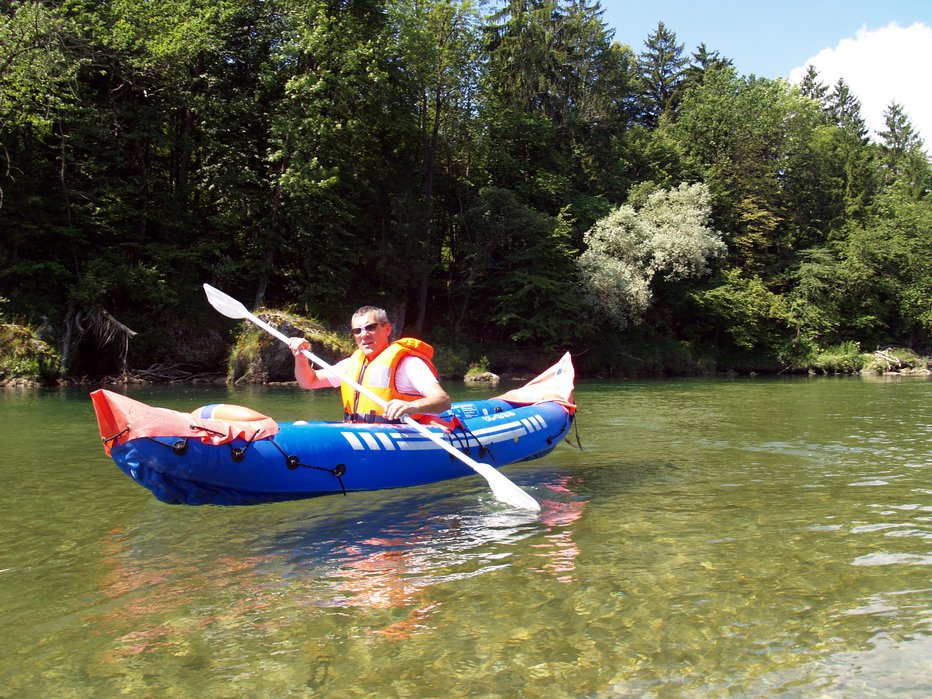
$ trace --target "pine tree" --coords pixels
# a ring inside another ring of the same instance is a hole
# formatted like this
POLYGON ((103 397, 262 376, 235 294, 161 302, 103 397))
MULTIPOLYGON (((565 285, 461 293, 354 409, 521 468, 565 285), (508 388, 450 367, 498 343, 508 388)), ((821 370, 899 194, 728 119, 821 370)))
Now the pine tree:
POLYGON ((861 114, 861 104, 859 99, 851 92, 850 88, 843 78, 840 78, 835 85, 827 98, 827 106, 829 115, 833 122, 848 135, 858 140, 863 144, 867 144, 868 130, 866 124, 861 114))
POLYGON ((882 140, 883 148, 882 163, 888 174, 888 179, 895 179, 900 173, 906 161, 911 153, 922 148, 922 140, 915 131, 908 116, 901 105, 896 102, 890 102, 884 114, 885 129, 877 133, 882 140))
POLYGON ((677 43, 675 32, 667 29, 663 22, 659 22, 656 29, 645 42, 645 50, 639 54, 638 61, 640 76, 641 118, 648 126, 656 126, 662 116, 671 106, 674 93, 685 78, 685 69, 689 62, 688 58, 684 56, 684 45, 677 43))
POLYGON ((814 66, 810 64, 807 68, 806 72, 799 84, 800 94, 805 97, 818 101, 823 107, 829 89, 819 79, 818 72, 814 66))
POLYGON ((837 140, 838 144, 836 159, 843 172, 841 177, 845 185, 845 210, 847 216, 858 219, 864 215, 865 207, 869 206, 875 192, 875 182, 876 174, 872 151, 868 146, 868 129, 861 113, 861 103, 851 91, 844 79, 839 79, 826 99, 829 122, 838 128, 837 140))

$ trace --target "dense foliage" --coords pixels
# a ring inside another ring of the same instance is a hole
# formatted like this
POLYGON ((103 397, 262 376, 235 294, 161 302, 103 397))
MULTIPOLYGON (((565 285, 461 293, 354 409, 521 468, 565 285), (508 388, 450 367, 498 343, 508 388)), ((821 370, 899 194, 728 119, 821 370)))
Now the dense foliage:
POLYGON ((854 342, 865 348, 892 343, 924 350, 932 338, 932 171, 922 143, 899 104, 889 105, 885 131, 870 139, 857 100, 843 80, 826 87, 812 70, 800 86, 737 72, 730 61, 702 44, 690 55, 662 23, 639 50, 615 43, 598 3, 585 0, 508 0, 489 7, 476 0, 58 0, 0 0, 0 316, 38 328, 61 349, 67 372, 92 372, 169 360, 218 362, 215 330, 230 327, 207 306, 199 287, 205 280, 254 305, 287 308, 338 326, 363 302, 383 304, 410 333, 477 347, 573 348, 590 370, 638 370, 622 359, 638 353, 643 369, 800 367, 820 348, 854 342))

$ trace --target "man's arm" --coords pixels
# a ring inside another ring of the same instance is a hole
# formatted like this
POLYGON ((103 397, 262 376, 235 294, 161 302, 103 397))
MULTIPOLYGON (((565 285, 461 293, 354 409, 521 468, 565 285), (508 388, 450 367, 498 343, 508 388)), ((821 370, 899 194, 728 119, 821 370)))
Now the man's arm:
POLYGON ((399 419, 404 415, 409 415, 423 413, 440 413, 451 408, 451 399, 438 382, 423 387, 424 396, 414 401, 404 401, 395 399, 388 402, 385 412, 385 417, 389 419, 399 419))
POLYGON ((399 373, 404 375, 396 377, 398 388, 404 392, 419 393, 422 397, 412 401, 395 400, 389 401, 384 415, 389 419, 398 419, 405 415, 424 413, 439 413, 451 408, 451 399, 439 383, 426 363, 415 357, 405 357, 399 367, 399 373))
POLYGON ((333 386, 328 373, 323 371, 318 372, 312 367, 308 358, 303 355, 302 350, 310 348, 310 343, 304 338, 296 337, 290 339, 289 344, 295 359, 295 377, 300 387, 306 389, 328 388, 333 386))

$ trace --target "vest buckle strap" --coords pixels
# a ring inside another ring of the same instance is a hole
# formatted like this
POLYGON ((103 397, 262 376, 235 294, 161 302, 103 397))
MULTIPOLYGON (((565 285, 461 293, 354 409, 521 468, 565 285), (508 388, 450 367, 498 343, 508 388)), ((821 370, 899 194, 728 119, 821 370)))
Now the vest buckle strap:
POLYGON ((380 424, 400 424, 402 420, 396 419, 388 419, 383 416, 378 414, 373 409, 366 414, 352 413, 345 413, 344 422, 351 423, 380 424))

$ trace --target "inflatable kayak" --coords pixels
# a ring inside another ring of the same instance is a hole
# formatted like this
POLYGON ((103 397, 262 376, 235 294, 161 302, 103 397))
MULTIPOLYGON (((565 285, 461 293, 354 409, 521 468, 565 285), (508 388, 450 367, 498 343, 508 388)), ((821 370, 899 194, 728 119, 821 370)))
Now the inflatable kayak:
MULTIPOLYGON (((411 427, 401 424, 379 424, 314 421, 277 422, 248 408, 230 405, 208 405, 187 413, 149 406, 124 395, 103 389, 90 393, 105 450, 122 471, 165 503, 243 505, 305 498, 335 493, 411 487, 475 474, 473 470, 411 427)), ((576 411, 572 399, 574 371, 568 352, 557 364, 523 386, 495 398, 454 403, 451 409, 427 423, 427 428, 476 461, 499 467, 548 455, 567 434, 576 411)))

